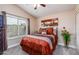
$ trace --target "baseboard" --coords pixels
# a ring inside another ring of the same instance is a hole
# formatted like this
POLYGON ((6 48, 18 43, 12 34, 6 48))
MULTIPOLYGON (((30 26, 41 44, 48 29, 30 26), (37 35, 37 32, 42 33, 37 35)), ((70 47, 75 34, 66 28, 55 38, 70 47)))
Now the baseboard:
POLYGON ((10 46, 7 47, 10 48, 14 47, 20 44, 18 43, 10 46))
MULTIPOLYGON (((69 47, 77 49, 76 48, 76 47, 72 45, 69 45, 69 47)), ((60 45, 64 46, 64 44, 62 43, 58 43, 58 45, 60 45)))

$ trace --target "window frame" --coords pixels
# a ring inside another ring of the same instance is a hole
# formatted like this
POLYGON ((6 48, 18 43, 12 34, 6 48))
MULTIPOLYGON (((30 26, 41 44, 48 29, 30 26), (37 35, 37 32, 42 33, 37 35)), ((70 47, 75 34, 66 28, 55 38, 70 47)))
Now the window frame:
MULTIPOLYGON (((17 23, 18 33, 17 31, 18 35, 17 36, 9 37, 6 38, 9 40, 21 37, 26 36, 28 33, 28 22, 26 18, 16 16, 7 14, 6 17, 6 18, 9 17, 15 18, 14 17, 17 19, 17 23), (26 23, 26 34, 22 35, 19 35, 19 20, 24 20, 26 23)), ((6 20, 7 22, 7 19, 6 20)))

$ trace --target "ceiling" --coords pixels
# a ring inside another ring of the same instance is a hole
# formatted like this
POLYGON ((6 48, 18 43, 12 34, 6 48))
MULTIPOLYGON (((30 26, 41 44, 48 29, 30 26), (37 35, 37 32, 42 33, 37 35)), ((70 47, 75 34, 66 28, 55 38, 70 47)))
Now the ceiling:
POLYGON ((75 8, 75 5, 73 4, 46 4, 46 7, 43 7, 39 6, 35 11, 34 8, 34 4, 18 4, 18 6, 27 12, 34 16, 38 18, 41 17, 45 16, 56 13, 66 11, 71 10, 75 8))

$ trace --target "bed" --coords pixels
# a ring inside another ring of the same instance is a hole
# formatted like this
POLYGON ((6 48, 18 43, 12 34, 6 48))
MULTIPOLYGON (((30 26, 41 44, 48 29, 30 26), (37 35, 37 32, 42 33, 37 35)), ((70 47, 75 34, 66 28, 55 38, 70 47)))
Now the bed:
POLYGON ((31 55, 52 55, 56 47, 58 40, 57 31, 54 32, 53 28, 47 28, 40 30, 44 33, 42 34, 38 33, 40 34, 27 35, 24 37, 22 39, 20 43, 20 46, 23 48, 21 49, 31 55), (45 34, 46 31, 47 34, 45 34))

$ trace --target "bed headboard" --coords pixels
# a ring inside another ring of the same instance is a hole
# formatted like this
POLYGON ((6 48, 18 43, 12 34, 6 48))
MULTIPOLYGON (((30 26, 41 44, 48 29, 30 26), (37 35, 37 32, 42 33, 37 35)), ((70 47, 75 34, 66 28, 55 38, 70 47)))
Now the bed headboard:
POLYGON ((58 18, 53 18, 51 19, 46 19, 41 21, 41 29, 40 27, 41 31, 40 32, 44 31, 43 30, 47 32, 47 34, 52 34, 52 32, 55 32, 57 35, 58 31, 58 18))

